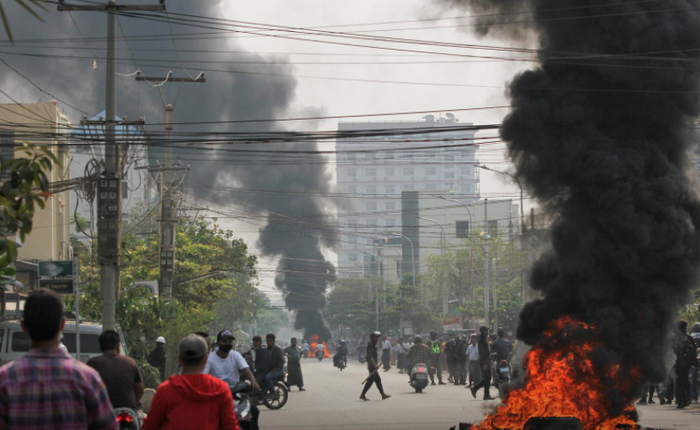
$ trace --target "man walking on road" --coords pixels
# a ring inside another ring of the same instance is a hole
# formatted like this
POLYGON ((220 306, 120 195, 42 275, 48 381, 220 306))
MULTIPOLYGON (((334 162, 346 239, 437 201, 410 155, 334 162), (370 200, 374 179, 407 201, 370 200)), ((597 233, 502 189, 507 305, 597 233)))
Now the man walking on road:
POLYGON ((472 334, 471 336, 470 343, 465 354, 468 364, 469 380, 469 384, 467 388, 471 388, 476 385, 480 383, 482 379, 482 374, 481 367, 479 361, 480 358, 479 353, 477 334, 472 334))
POLYGON ((31 349, 26 355, 0 368, 0 429, 22 430, 59 428, 63 430, 119 430, 105 386, 97 371, 78 361, 74 360, 59 348, 59 339, 65 323, 63 304, 60 297, 51 290, 41 289, 31 293, 25 304, 21 327, 31 338, 31 349))
POLYGON ((439 385, 446 385, 442 380, 442 374, 441 351, 442 353, 440 342, 437 338, 437 332, 431 332, 430 335, 431 339, 429 340, 427 345, 431 352, 431 361, 429 364, 429 373, 431 381, 431 385, 436 385, 434 377, 436 373, 437 374, 439 385))
POLYGON ((183 374, 173 376, 159 386, 144 424, 143 430, 154 430, 158 429, 171 430, 187 429, 210 430, 239 430, 238 422, 235 413, 232 394, 227 383, 203 372, 207 362, 208 347, 206 341, 198 335, 189 335, 180 341, 179 350, 179 362, 183 374))
POLYGON ((114 408, 129 408, 135 411, 144 393, 143 381, 137 363, 131 358, 120 354, 120 336, 115 330, 106 330, 99 338, 100 349, 104 354, 90 359, 85 363, 96 370, 100 375, 106 386, 111 403, 114 408))
POLYGON ((467 370, 466 359, 466 351, 468 347, 468 344, 466 336, 461 336, 463 337, 458 338, 458 342, 455 344, 454 355, 454 385, 466 385, 467 370))
POLYGON ((378 372, 379 368, 377 349, 377 344, 382 333, 375 331, 370 336, 370 341, 367 346, 366 351, 366 357, 368 369, 370 374, 365 383, 360 399, 367 402, 366 394, 372 386, 375 382, 381 395, 383 400, 390 398, 391 396, 384 393, 381 378, 378 372))
POLYGON ((483 400, 491 400, 494 398, 490 396, 491 374, 492 374, 491 367, 490 351, 488 341, 488 335, 489 329, 485 326, 480 326, 480 335, 478 339, 479 365, 480 364, 482 371, 482 376, 483 378, 481 382, 471 388, 472 397, 476 398, 476 394, 479 389, 484 388, 484 395, 483 400))
POLYGON ((301 352, 297 344, 297 338, 291 338, 291 345, 284 349, 284 352, 288 360, 288 370, 287 387, 295 386, 299 387, 299 391, 305 391, 302 371, 300 363, 301 357, 301 352))
POLYGON ((385 373, 390 370, 391 366, 391 343, 385 335, 382 343, 382 360, 385 373))

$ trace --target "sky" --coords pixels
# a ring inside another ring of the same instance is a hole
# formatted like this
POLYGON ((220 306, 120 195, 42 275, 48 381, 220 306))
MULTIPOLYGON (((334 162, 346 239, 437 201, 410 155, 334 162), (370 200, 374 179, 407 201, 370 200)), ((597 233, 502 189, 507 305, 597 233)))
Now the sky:
MULTIPOLYGON (((229 47, 231 52, 204 53, 183 50, 209 47, 207 40, 186 43, 167 39, 151 45, 167 50, 167 57, 185 60, 181 69, 174 68, 175 75, 199 74, 198 64, 186 60, 254 61, 258 52, 266 62, 282 63, 275 71, 294 76, 288 79, 293 94, 279 94, 285 101, 285 111, 273 113, 282 117, 422 111, 433 111, 435 116, 453 109, 508 105, 504 87, 518 71, 532 67, 533 63, 482 58, 495 53, 461 46, 448 48, 412 44, 387 44, 342 38, 323 39, 395 49, 420 50, 453 54, 440 55, 292 40, 268 32, 268 36, 239 34, 231 36, 216 48, 229 47), (173 47, 184 51, 173 53, 173 47), (250 53, 240 54, 242 48, 250 53)), ((199 0, 182 8, 183 2, 166 2, 170 13, 195 13, 240 21, 338 31, 459 44, 509 46, 505 41, 478 39, 471 31, 473 22, 465 11, 445 10, 429 0, 358 0, 354 1, 270 0, 264 2, 199 0)), ((101 110, 103 70, 100 48, 104 42, 94 39, 104 36, 103 16, 79 12, 70 17, 52 10, 44 15, 46 24, 40 27, 19 10, 10 8, 10 13, 30 25, 15 25, 15 38, 68 37, 77 39, 73 45, 83 47, 79 55, 95 57, 94 61, 55 61, 70 72, 54 72, 42 62, 0 54, 43 88, 76 107, 96 113, 101 110), (41 35, 34 34, 34 28, 41 28, 41 35)), ((137 85, 131 75, 117 78, 119 116, 147 114, 147 122, 162 122, 160 101, 154 89, 137 85)), ((202 94, 216 95, 216 85, 227 85, 209 74, 207 94, 195 85, 181 88, 169 87, 164 90, 166 99, 189 105, 175 110, 175 121, 202 121, 211 119, 212 112, 200 107, 208 103, 202 94)), ((0 79, 0 87, 10 96, 23 103, 51 99, 23 79, 3 70, 0 79)), ((483 196, 507 193, 516 198, 519 188, 502 175, 482 171, 481 192, 483 196)), ((462 123, 496 124, 501 122, 509 109, 454 112, 462 123)), ((495 169, 508 170, 510 166, 505 157, 505 146, 501 145, 476 153, 481 162, 495 169)), ((120 30, 129 36, 162 33, 167 27, 152 28, 150 23, 122 17, 120 30)), ((255 253, 256 229, 246 225, 221 221, 247 240, 255 253)), ((298 123, 292 126, 300 130, 316 129, 333 130, 337 128, 337 120, 298 123)), ((281 303, 281 293, 275 289, 272 278, 263 278, 261 287, 277 304, 281 303)), ((390 120, 418 120, 427 114, 414 114, 379 118, 390 120)), ((74 123, 80 121, 81 113, 60 103, 74 123)), ((120 65, 117 70, 124 75, 136 71, 136 66, 120 65)), ((137 49, 149 44, 133 42, 130 47, 137 48, 136 58, 150 55, 137 49)), ((261 267, 274 267, 274 258, 261 257, 261 267)), ((194 31, 172 23, 172 33, 194 31)), ((277 97, 273 88, 260 96, 268 99, 277 97)), ((77 55, 75 51, 56 49, 56 54, 77 55)), ((266 115, 246 112, 245 104, 237 110, 243 115, 266 115)), ((254 95, 246 95, 249 105, 257 103, 254 95)), ((321 149, 333 149, 334 143, 322 143, 321 149)), ((13 103, 4 95, 0 95, 0 103, 13 103)), ((140 0, 138 4, 152 4, 157 2, 140 0)), ((238 65, 237 69, 256 66, 238 65)), ((328 169, 333 173, 334 165, 329 164, 328 169)), ((241 86, 238 76, 233 80, 241 86)))

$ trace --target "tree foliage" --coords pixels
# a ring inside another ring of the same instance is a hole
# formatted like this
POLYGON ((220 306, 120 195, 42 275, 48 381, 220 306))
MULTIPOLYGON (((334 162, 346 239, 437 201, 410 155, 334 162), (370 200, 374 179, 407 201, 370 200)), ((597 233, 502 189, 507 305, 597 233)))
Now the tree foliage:
POLYGON ((50 197, 48 174, 51 170, 54 163, 58 163, 57 159, 48 148, 40 147, 25 143, 22 147, 17 150, 17 156, 0 164, 0 175, 7 178, 0 184, 0 276, 15 276, 15 269, 13 265, 17 257, 17 245, 11 237, 18 236, 20 240, 24 241, 27 234, 31 232, 33 225, 33 217, 37 207, 44 208, 46 199, 50 197))

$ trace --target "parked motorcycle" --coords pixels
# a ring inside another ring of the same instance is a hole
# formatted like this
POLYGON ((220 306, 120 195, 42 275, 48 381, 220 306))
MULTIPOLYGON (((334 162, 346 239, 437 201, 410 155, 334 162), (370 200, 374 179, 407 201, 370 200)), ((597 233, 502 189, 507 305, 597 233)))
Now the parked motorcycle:
POLYGON ((411 374, 410 385, 414 388, 416 393, 422 393, 423 389, 427 388, 429 378, 428 371, 428 366, 422 363, 418 363, 412 368, 411 374))
POLYGON ((120 430, 140 430, 141 423, 137 414, 135 411, 129 408, 116 408, 114 411, 118 425, 120 430))

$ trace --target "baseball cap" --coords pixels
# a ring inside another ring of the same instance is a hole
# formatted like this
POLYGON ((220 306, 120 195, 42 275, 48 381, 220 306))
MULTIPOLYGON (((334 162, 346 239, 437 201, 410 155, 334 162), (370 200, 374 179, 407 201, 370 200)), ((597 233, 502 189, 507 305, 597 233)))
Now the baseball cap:
POLYGON ((201 336, 195 335, 189 335, 182 339, 179 345, 179 357, 186 359, 194 359, 204 357, 207 353, 207 345, 205 340, 201 336))
POLYGON ((223 339, 228 338, 235 340, 235 338, 230 330, 224 330, 217 335, 217 342, 221 342, 223 339))

